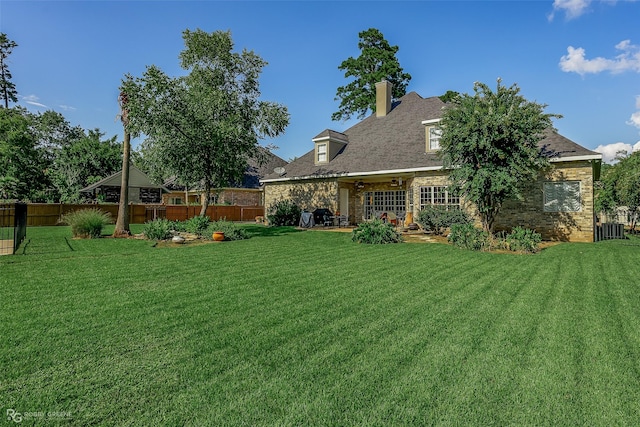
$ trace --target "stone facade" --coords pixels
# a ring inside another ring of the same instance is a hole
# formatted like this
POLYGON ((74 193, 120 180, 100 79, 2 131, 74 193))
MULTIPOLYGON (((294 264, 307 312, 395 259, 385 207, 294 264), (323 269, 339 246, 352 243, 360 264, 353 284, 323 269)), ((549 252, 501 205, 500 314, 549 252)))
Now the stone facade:
POLYGON ((533 229, 542 234, 543 239, 550 240, 585 242, 592 242, 594 237, 594 186, 592 164, 588 161, 556 163, 547 173, 541 173, 538 179, 525 187, 522 200, 507 201, 503 206, 494 226, 496 230, 507 230, 517 226, 533 229), (580 182, 580 210, 573 212, 544 212, 544 182, 560 182, 561 181, 580 182))
MULTIPOLYGON (((525 186, 522 200, 506 201, 494 223, 495 231, 510 230, 517 225, 540 232, 544 240, 576 241, 587 242, 593 241, 594 224, 593 199, 593 171, 590 161, 556 162, 549 171, 540 174, 539 178, 525 186), (545 212, 544 207, 544 183, 560 181, 580 182, 580 210, 573 212, 545 212)), ((360 180, 338 178, 274 182, 270 182, 265 185, 264 194, 266 211, 277 200, 290 199, 304 210, 312 211, 318 208, 327 208, 336 213, 340 208, 339 189, 349 189, 348 211, 350 224, 356 224, 366 219, 364 194, 377 191, 402 190, 406 191, 406 212, 415 219, 420 209, 420 188, 426 186, 449 186, 446 170, 424 171, 403 178, 402 185, 396 183, 392 184, 392 178, 371 177, 360 180)), ((474 206, 461 200, 461 205, 476 221, 476 225, 481 226, 474 206)))
POLYGON ((301 180, 295 183, 287 182, 276 182, 265 184, 264 193, 265 211, 268 212, 270 207, 276 202, 280 200, 287 199, 291 200, 303 210, 311 212, 318 208, 326 208, 335 213, 338 209, 338 199, 339 195, 337 179, 312 179, 310 180, 301 180))

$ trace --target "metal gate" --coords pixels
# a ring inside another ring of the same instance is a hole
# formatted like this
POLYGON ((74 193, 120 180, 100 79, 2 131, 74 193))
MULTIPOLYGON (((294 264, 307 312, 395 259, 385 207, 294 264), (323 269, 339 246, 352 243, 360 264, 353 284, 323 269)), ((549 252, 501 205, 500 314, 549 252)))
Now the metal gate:
POLYGON ((10 203, 0 204, 0 255, 14 254, 26 236, 27 218, 27 203, 10 203))

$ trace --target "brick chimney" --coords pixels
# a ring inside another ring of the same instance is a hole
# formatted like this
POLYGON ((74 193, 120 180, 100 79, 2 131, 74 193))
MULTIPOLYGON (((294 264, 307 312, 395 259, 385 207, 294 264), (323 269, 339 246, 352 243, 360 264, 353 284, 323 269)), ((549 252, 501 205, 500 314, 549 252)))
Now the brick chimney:
POLYGON ((390 112, 391 108, 392 88, 392 84, 386 80, 382 80, 382 81, 375 84, 376 92, 376 117, 384 117, 390 112))

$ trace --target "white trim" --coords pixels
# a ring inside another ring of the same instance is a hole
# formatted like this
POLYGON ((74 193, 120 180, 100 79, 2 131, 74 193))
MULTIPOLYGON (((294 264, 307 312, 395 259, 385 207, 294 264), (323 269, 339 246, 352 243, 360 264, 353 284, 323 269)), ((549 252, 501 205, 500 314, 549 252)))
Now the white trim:
POLYGON ((430 125, 439 123, 442 119, 440 118, 438 119, 433 119, 425 120, 420 123, 423 125, 430 125))
POLYGON ((335 142, 339 142, 347 144, 348 143, 348 139, 337 138, 329 136, 323 136, 325 137, 321 137, 312 139, 312 142, 317 143, 326 141, 335 142))
POLYGON ((379 171, 357 172, 341 173, 321 175, 300 176, 283 178, 269 179, 264 179, 260 180, 261 183, 280 182, 314 179, 328 178, 351 177, 371 176, 382 175, 392 175, 406 173, 429 171, 442 170, 444 166, 432 166, 430 167, 423 167, 404 169, 385 170, 379 171))
POLYGON ((550 162, 568 162, 572 161, 591 160, 601 160, 602 158, 602 154, 597 154, 593 155, 572 156, 566 157, 554 157, 549 159, 550 162))
MULTIPOLYGON (((390 174, 396 174, 418 172, 442 170, 445 168, 442 166, 419 167, 415 168, 403 169, 384 170, 378 171, 358 172, 338 173, 334 174, 320 175, 300 176, 283 178, 269 179, 264 179, 260 180, 261 183, 280 182, 314 179, 346 177, 372 176, 390 174)), ((596 154, 594 155, 588 155, 568 157, 552 158, 551 157, 550 162, 566 162, 586 160, 602 160, 602 154, 596 154)))

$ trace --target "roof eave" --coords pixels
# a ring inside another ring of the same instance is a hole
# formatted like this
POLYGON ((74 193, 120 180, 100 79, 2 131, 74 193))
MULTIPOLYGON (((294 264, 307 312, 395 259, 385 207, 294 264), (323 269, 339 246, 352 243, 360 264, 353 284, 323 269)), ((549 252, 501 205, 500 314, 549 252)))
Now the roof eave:
POLYGON ((282 182, 304 180, 330 178, 335 178, 348 177, 353 178, 370 176, 374 176, 395 174, 410 173, 428 171, 442 170, 444 166, 440 165, 441 166, 434 166, 413 168, 401 169, 395 169, 375 171, 351 172, 331 174, 288 177, 281 178, 265 179, 260 180, 260 183, 265 183, 282 182))
POLYGON ((580 161, 591 160, 602 160, 602 155, 600 154, 592 154, 590 155, 570 156, 562 157, 558 157, 550 158, 549 161, 553 163, 560 162, 580 161))

